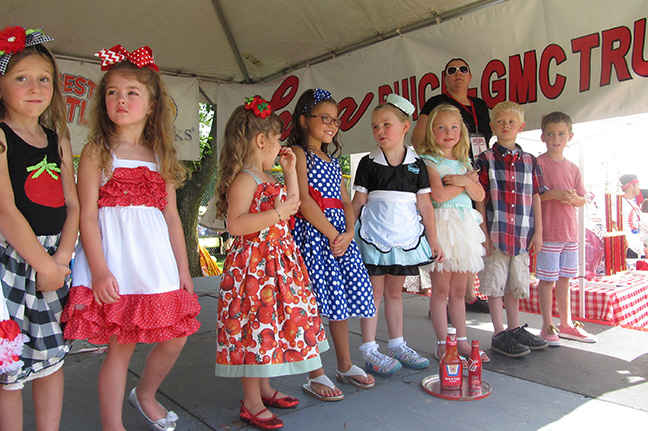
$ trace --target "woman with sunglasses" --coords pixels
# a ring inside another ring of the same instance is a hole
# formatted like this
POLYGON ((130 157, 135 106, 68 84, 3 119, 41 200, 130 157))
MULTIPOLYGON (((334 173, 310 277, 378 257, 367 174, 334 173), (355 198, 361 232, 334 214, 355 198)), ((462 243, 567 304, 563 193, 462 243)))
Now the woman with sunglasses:
MULTIPOLYGON (((472 75, 469 66, 466 61, 460 58, 453 58, 446 65, 443 73, 445 88, 445 92, 439 95, 431 97, 422 108, 411 136, 411 141, 414 146, 420 145, 425 139, 426 127, 430 113, 437 106, 445 103, 453 105, 458 108, 469 133, 470 143, 469 156, 473 165, 476 155, 488 148, 492 133, 488 106, 481 98, 468 96, 468 91, 472 75)), ((488 302, 474 295, 474 277, 469 277, 469 283, 466 290, 466 311, 489 313, 488 302)), ((421 289, 430 288, 427 274, 422 275, 421 289)), ((414 284, 412 279, 408 279, 404 285, 408 286, 414 284)))

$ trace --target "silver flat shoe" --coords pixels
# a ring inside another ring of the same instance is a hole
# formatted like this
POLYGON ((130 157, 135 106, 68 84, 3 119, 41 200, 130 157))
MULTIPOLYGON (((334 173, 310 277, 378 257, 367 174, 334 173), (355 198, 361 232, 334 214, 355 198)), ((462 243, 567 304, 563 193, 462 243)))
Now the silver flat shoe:
POLYGON ((166 417, 154 421, 149 418, 143 410, 140 405, 136 393, 136 387, 131 390, 129 394, 128 399, 130 405, 141 413, 141 414, 149 423, 152 429, 158 431, 174 431, 176 428, 176 422, 179 418, 176 413, 172 411, 168 411, 165 409, 166 413, 166 417))

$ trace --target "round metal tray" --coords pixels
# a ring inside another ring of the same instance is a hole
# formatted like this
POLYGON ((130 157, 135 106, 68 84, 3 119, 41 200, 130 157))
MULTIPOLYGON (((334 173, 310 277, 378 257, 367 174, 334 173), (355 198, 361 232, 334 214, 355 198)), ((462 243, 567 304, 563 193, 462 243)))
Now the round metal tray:
POLYGON ((422 381, 422 386, 425 392, 437 397, 450 400, 465 401, 470 401, 482 399, 491 394, 492 390, 491 385, 482 380, 482 389, 480 393, 474 394, 469 392, 468 385, 468 376, 463 376, 462 390, 452 391, 442 390, 440 387, 440 381, 438 373, 425 377, 422 381))

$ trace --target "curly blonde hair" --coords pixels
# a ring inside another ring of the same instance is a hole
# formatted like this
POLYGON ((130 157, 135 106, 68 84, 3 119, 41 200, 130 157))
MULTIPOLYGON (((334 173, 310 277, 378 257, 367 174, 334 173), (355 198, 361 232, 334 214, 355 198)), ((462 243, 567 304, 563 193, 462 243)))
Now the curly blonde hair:
POLYGON ((90 116, 91 129, 87 144, 98 153, 100 168, 107 177, 111 177, 112 158, 111 139, 119 134, 119 130, 108 116, 106 105, 106 89, 111 77, 117 74, 123 77, 136 80, 147 87, 152 105, 152 111, 148 116, 142 135, 144 144, 153 151, 157 159, 159 172, 166 182, 171 182, 177 187, 183 183, 187 176, 187 170, 178 159, 177 152, 174 146, 173 113, 172 103, 161 77, 158 72, 148 67, 139 68, 131 63, 124 61, 115 65, 104 74, 95 91, 90 116))
POLYGON ((461 134, 458 142, 453 148, 453 156, 467 167, 470 172, 472 168, 469 155, 470 147, 469 133, 458 108, 449 104, 444 103, 436 106, 431 112, 426 123, 426 132, 425 139, 415 147, 418 154, 424 154, 433 155, 444 159, 445 157, 437 143, 433 132, 434 121, 440 112, 446 112, 456 114, 460 121, 461 125, 461 134))
POLYGON ((215 194, 217 200, 216 207, 218 217, 226 216, 228 206, 227 197, 227 192, 234 179, 241 171, 247 159, 254 152, 252 143, 253 139, 261 133, 268 135, 272 133, 279 134, 283 131, 283 121, 274 113, 263 119, 257 116, 251 111, 241 105, 234 110, 226 124, 219 162, 220 171, 215 194))

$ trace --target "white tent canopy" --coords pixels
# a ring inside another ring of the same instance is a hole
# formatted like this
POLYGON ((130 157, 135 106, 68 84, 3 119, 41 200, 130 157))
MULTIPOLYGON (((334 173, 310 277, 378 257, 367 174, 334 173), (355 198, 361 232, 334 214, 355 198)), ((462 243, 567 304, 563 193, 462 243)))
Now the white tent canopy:
POLYGON ((3 0, 1 26, 17 24, 27 28, 41 28, 56 40, 49 45, 57 57, 97 62, 93 54, 101 49, 120 44, 131 51, 145 44, 153 48, 157 63, 163 72, 174 75, 199 77, 203 95, 208 101, 216 103, 216 87, 219 82, 252 83, 272 79, 301 67, 312 65, 385 39, 453 17, 504 0, 352 0, 276 0, 270 1, 244 0, 3 0))

